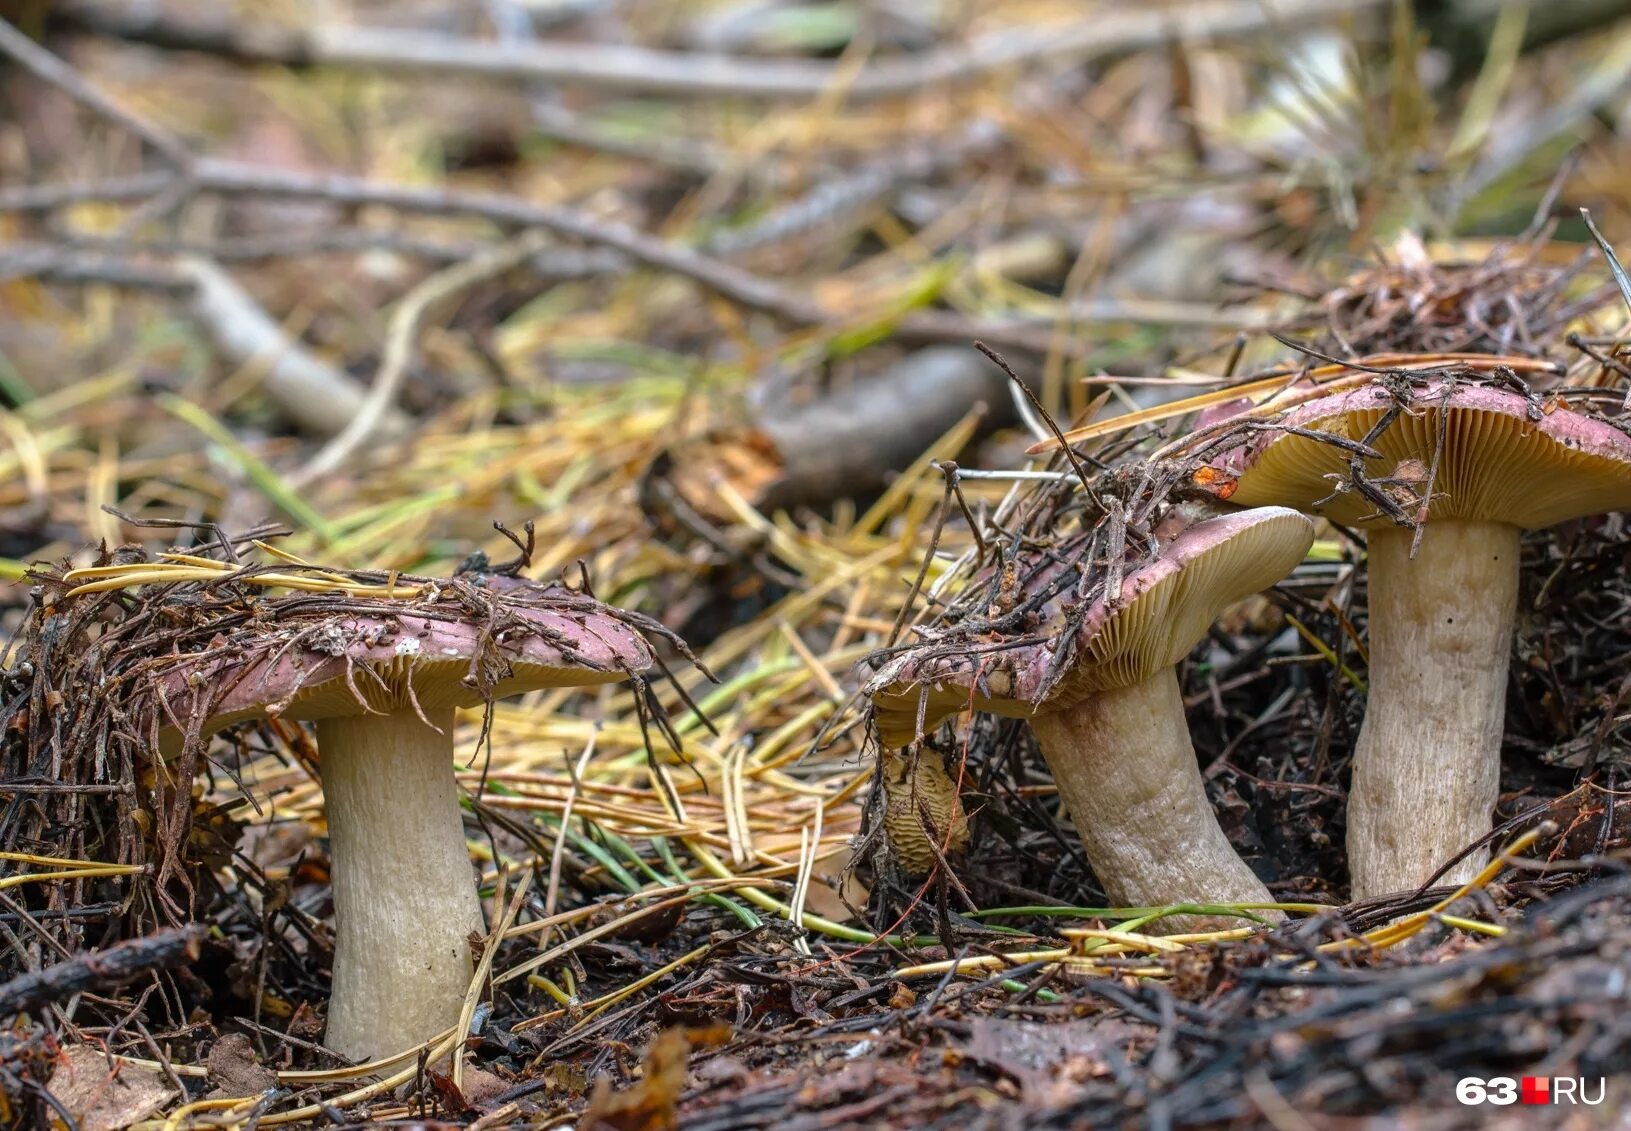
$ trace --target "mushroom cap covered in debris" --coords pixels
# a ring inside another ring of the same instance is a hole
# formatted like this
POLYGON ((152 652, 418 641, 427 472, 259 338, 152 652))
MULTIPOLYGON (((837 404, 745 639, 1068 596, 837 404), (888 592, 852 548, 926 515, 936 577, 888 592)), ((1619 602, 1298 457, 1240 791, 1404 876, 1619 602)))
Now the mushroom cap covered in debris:
POLYGON ((272 617, 254 630, 242 629, 190 662, 183 656, 161 683, 167 729, 177 731, 195 725, 205 735, 249 718, 269 716, 308 720, 410 709, 464 708, 537 689, 596 685, 621 681, 648 668, 654 660, 648 643, 624 615, 570 589, 530 584, 520 589, 484 590, 478 603, 450 600, 444 591, 429 600, 328 599, 333 608, 325 614, 321 603, 302 597, 299 617, 272 617))
MULTIPOLYGON (((1313 522, 1297 511, 1282 507, 1263 507, 1204 519, 1182 530, 1147 560, 1128 567, 1114 601, 1101 600, 1073 612, 1061 593, 1044 604, 1036 631, 1018 642, 959 634, 929 640, 885 662, 868 686, 884 746, 904 745, 916 737, 919 708, 923 708, 923 733, 931 731, 949 715, 968 709, 1021 718, 1073 706, 1094 693, 1141 682, 1186 656, 1225 607, 1280 581, 1303 559, 1313 540, 1313 522)), ((1034 593, 1058 583, 1062 567, 1052 563, 1039 568, 1025 585, 1034 593)))
POLYGON ((1395 418, 1374 439, 1365 439, 1396 402, 1394 392, 1378 383, 1299 404, 1281 422, 1284 428, 1265 432, 1222 465, 1234 477, 1228 501, 1243 506, 1287 505, 1360 528, 1398 525, 1397 516, 1349 483, 1354 459, 1412 521, 1424 517, 1502 522, 1526 529, 1544 528, 1573 518, 1631 507, 1631 438, 1617 426, 1562 405, 1561 400, 1526 397, 1522 392, 1452 379, 1434 379, 1415 389, 1395 418), (1371 445, 1381 456, 1365 457, 1311 435, 1310 431, 1371 445))

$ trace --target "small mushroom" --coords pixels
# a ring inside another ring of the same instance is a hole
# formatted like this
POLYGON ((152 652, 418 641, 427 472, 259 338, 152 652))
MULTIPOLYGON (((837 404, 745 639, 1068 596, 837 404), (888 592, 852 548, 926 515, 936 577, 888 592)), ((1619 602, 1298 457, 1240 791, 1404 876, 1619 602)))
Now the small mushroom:
MULTIPOLYGON (((1302 560, 1312 542, 1312 522, 1286 508, 1263 508, 1195 521, 1163 544, 1157 557, 1130 570, 1114 600, 1093 605, 1067 639, 1065 609, 1053 607, 1037 641, 1012 647, 948 649, 932 640, 886 662, 870 684, 879 736, 887 748, 913 742, 921 705, 925 732, 967 707, 1029 720, 1091 864, 1109 897, 1120 906, 1152 906, 1186 902, 1270 903, 1269 891, 1231 847, 1208 802, 1188 729, 1176 669, 1224 608, 1281 580, 1302 560), (1049 684, 1057 652, 1063 673, 1049 684)), ((1171 931, 1217 925, 1207 917, 1177 916, 1156 928, 1171 931)))
MULTIPOLYGON (((1391 391, 1375 385, 1310 401, 1286 416, 1286 426, 1372 444, 1381 457, 1363 460, 1363 473, 1403 509, 1404 525, 1348 483, 1351 453, 1310 435, 1270 431, 1241 455, 1231 503, 1290 505, 1366 531, 1368 549, 1369 697, 1355 752, 1346 841, 1356 900, 1417 887, 1465 847, 1487 834, 1498 787, 1507 673, 1517 604, 1520 533, 1578 517, 1631 507, 1631 438, 1617 428, 1550 401, 1543 407, 1513 390, 1434 379, 1411 391, 1405 410, 1376 438, 1368 435, 1395 402, 1391 391), (1427 523, 1413 556, 1417 521, 1427 523)), ((1475 851, 1446 873, 1445 883, 1461 883, 1480 871, 1487 854, 1475 851)))
POLYGON ((269 615, 254 620, 256 637, 235 641, 237 656, 222 660, 219 649, 170 669, 158 687, 172 724, 160 740, 173 747, 189 729, 203 736, 252 717, 315 721, 330 842, 336 939, 326 1044, 347 1057, 363 1062, 401 1052, 456 1024, 473 972, 471 937, 484 934, 481 908, 464 835, 455 774, 455 711, 537 689, 617 682, 651 665, 652 655, 640 634, 587 597, 531 585, 520 593, 490 593, 476 603, 346 599, 342 610, 292 625, 269 615))
POLYGON ((969 826, 957 785, 946 771, 937 753, 919 750, 906 753, 895 751, 884 751, 880 776, 884 796, 882 827, 898 863, 909 874, 920 875, 931 871, 943 855, 959 853, 969 842, 969 826))

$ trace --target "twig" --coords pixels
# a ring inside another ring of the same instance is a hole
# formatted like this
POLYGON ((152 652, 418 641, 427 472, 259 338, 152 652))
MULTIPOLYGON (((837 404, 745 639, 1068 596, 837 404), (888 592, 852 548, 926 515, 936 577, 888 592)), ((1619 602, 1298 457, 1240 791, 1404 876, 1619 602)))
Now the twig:
MULTIPOLYGON (((1005 377, 967 347, 942 346, 910 353, 885 372, 805 404, 779 401, 754 412, 746 429, 707 436, 669 450, 679 475, 672 481, 677 490, 689 483, 703 486, 722 473, 762 513, 804 505, 821 505, 842 497, 862 497, 885 486, 891 475, 910 466, 919 455, 982 402, 988 409, 978 428, 982 434, 1008 423, 1005 377), (742 475, 740 466, 719 463, 720 445, 754 454, 751 465, 764 476, 742 475)), ((703 514, 721 513, 722 503, 706 494, 685 500, 703 514)), ((664 474, 663 464, 653 464, 653 474, 664 474)))
MULTIPOLYGON (((232 365, 262 368, 261 387, 268 399, 297 427, 319 435, 333 435, 343 430, 365 404, 366 389, 351 377, 316 357, 284 331, 275 320, 219 266, 204 257, 188 256, 172 262, 27 244, 0 251, 0 281, 28 276, 66 285, 107 285, 187 297, 189 312, 216 348, 232 365)), ((385 412, 384 421, 391 430, 402 426, 405 418, 393 410, 385 412)))
MULTIPOLYGON (((821 326, 844 321, 847 313, 828 309, 798 290, 630 227, 559 206, 534 203, 498 194, 416 187, 341 175, 300 173, 229 160, 199 158, 188 177, 194 192, 320 200, 345 206, 381 205, 414 214, 476 216, 508 228, 540 227, 564 238, 608 248, 638 263, 684 277, 736 303, 798 325, 821 326)), ((947 311, 921 311, 901 317, 892 327, 892 338, 909 345, 966 344, 976 337, 998 348, 1043 356, 1056 346, 1072 357, 1086 353, 1087 343, 1073 338, 1061 347, 1056 339, 1058 318, 982 320, 947 311)), ((1239 326, 1244 317, 1195 304, 1099 300, 1067 309, 1068 321, 1121 321, 1143 323, 1239 326)), ((108 182, 104 193, 89 185, 0 192, 0 211, 49 207, 63 201, 130 201, 163 189, 164 179, 126 178, 108 182)), ((72 281, 72 264, 56 260, 50 273, 41 268, 34 273, 72 281)), ((105 261, 101 268, 111 273, 121 265, 105 261)), ((147 285, 163 285, 160 276, 147 285)))
POLYGON ((185 170, 191 160, 191 153, 179 138, 156 124, 126 111, 101 92, 84 81, 74 69, 60 58, 36 44, 9 22, 0 18, 0 50, 42 80, 58 88, 77 102, 144 141, 179 169, 185 170))
POLYGON ((743 306, 779 315, 800 323, 820 323, 832 317, 829 311, 771 281, 711 259, 628 226, 565 207, 534 203, 505 195, 414 187, 341 175, 300 173, 229 160, 199 159, 192 178, 199 190, 229 195, 249 195, 322 200, 342 205, 382 205, 403 211, 431 215, 475 215, 507 228, 543 228, 561 237, 612 248, 639 263, 681 275, 743 306))
POLYGON ((149 937, 127 941, 100 951, 87 952, 39 972, 24 974, 0 985, 0 1017, 39 1008, 88 990, 125 984, 149 971, 174 967, 198 959, 205 932, 204 927, 196 926, 166 930, 149 937))
MULTIPOLYGON (((296 341, 225 272, 210 261, 197 257, 186 257, 174 268, 179 281, 191 288, 190 312, 211 338, 218 351, 239 364, 263 369, 261 390, 296 426, 323 435, 342 434, 351 422, 360 417, 369 401, 362 386, 349 376, 322 361, 296 341)), ((377 411, 389 428, 401 427, 405 418, 383 406, 377 411)))
POLYGON ((1581 208, 1580 215, 1590 234, 1602 253, 1615 283, 1628 307, 1631 307, 1631 282, 1612 247, 1601 234, 1590 214, 1589 209, 1581 208))
POLYGON ((730 157, 717 147, 699 138, 662 136, 630 138, 597 128, 570 111, 534 98, 530 108, 532 123, 541 135, 568 145, 638 161, 645 165, 660 165, 698 177, 711 177, 727 166, 730 157))
MULTIPOLYGON (((132 240, 74 232, 62 233, 57 241, 78 250, 168 257, 197 255, 221 263, 252 262, 381 251, 441 264, 456 263, 480 255, 486 245, 476 240, 446 240, 397 229, 337 228, 325 226, 294 232, 280 232, 266 236, 230 236, 201 240, 159 238, 132 240)), ((531 258, 530 268, 542 278, 566 280, 609 275, 626 269, 626 260, 612 252, 563 247, 542 250, 531 258)))
POLYGON ((430 307, 526 261, 545 245, 545 232, 532 231, 511 242, 484 251, 481 255, 429 276, 409 292, 398 305, 390 321, 381 362, 372 387, 343 429, 290 480, 297 487, 308 485, 341 466, 352 453, 372 435, 389 414, 395 395, 412 361, 417 334, 430 307))
POLYGON ((0 252, 0 282, 21 278, 35 278, 68 285, 108 284, 128 289, 162 292, 185 292, 189 284, 172 267, 162 264, 138 263, 122 256, 80 251, 30 243, 13 243, 0 252))
POLYGON ((73 183, 19 186, 0 190, 0 212, 42 212, 82 203, 125 203, 143 200, 160 192, 175 179, 173 173, 149 172, 123 177, 73 183))
POLYGON ((1013 386, 1023 393, 1030 406, 1039 416, 1065 454, 1083 489, 1090 499, 1097 499, 1089 477, 1078 454, 1067 441, 1063 433, 1029 387, 996 351, 992 349, 983 341, 975 341, 975 347, 1003 371, 1009 378, 1013 386))
MULTIPOLYGON (((229 160, 194 157, 171 176, 124 178, 108 183, 102 195, 90 186, 33 189, 0 194, 0 207, 37 209, 66 201, 164 199, 167 208, 201 192, 320 200, 344 206, 381 205, 416 214, 478 216, 506 228, 539 228, 561 237, 609 248, 638 263, 682 276, 736 303, 803 325, 825 325, 845 317, 804 296, 803 292, 620 223, 600 219, 572 208, 534 203, 497 194, 414 187, 335 174, 309 174, 229 160)), ((909 344, 962 343, 979 337, 998 347, 1045 354, 1056 346, 1056 322, 976 321, 948 312, 925 311, 904 316, 891 328, 896 338, 909 344)), ((1156 311, 1094 307, 1071 317, 1140 321, 1198 321, 1207 317, 1198 311, 1162 308, 1156 311)), ((0 36, 0 51, 21 59, 43 54, 75 83, 101 102, 109 100, 89 89, 65 64, 23 38, 19 46, 0 36)), ((140 121, 126 111, 119 111, 124 119, 140 121)), ((1073 354, 1083 347, 1065 347, 1073 354)))
MULTIPOLYGON (((181 175, 190 191, 322 200, 343 205, 381 204, 404 211, 435 215, 461 214, 479 216, 505 227, 535 227, 566 237, 611 248, 640 263, 679 274, 745 306, 782 315, 793 321, 811 324, 828 321, 829 311, 776 283, 697 254, 627 226, 559 206, 539 205, 496 194, 456 192, 382 183, 340 175, 307 174, 227 160, 188 157, 181 175)), ((156 130, 88 86, 68 66, 1 21, 0 52, 13 57, 38 74, 83 99, 92 99, 144 134, 156 130)), ((166 193, 179 179, 174 175, 157 178, 125 178, 110 187, 118 199, 139 200, 166 193)), ((51 194, 23 193, 22 203, 34 205, 54 198, 51 194)), ((96 199, 75 189, 58 195, 54 199, 96 199)))
POLYGON ((980 119, 951 139, 938 140, 928 148, 917 148, 823 181, 744 228, 723 230, 708 241, 708 252, 729 258, 819 232, 832 230, 866 215, 905 185, 924 182, 996 150, 1004 139, 1004 132, 992 121, 980 119))

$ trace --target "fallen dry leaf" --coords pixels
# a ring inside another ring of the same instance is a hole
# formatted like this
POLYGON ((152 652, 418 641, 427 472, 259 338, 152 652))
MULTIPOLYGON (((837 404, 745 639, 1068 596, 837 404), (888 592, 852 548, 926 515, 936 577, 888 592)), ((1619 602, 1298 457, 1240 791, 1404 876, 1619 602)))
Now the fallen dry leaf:
POLYGON ((90 1045, 78 1045, 65 1049, 46 1086, 82 1131, 118 1131, 159 1111, 176 1093, 160 1071, 122 1061, 111 1063, 105 1053, 90 1045))
POLYGON ((1043 1024, 980 1016, 972 1019, 970 1037, 959 1050, 962 1055, 1000 1071, 1019 1084, 1028 1102, 1042 1108, 1067 1095, 1083 1080, 1106 1070, 1105 1054, 1112 1049, 1124 1052, 1130 1044, 1149 1038, 1151 1026, 1116 1017, 1043 1024))
POLYGON ((617 1131, 672 1131, 677 1125, 677 1103, 685 1088, 688 1054, 692 1049, 720 1044, 729 1039, 732 1030, 725 1023, 701 1027, 674 1027, 660 1033, 644 1055, 642 1078, 624 1092, 613 1092, 608 1078, 599 1079, 579 1126, 586 1131, 595 1128, 611 1128, 617 1131))
POLYGON ((259 1062, 254 1048, 247 1036, 239 1033, 229 1033, 220 1038, 211 1049, 207 1058, 209 1078, 216 1088, 210 1094, 210 1098, 243 1097, 256 1095, 276 1086, 276 1075, 259 1062))

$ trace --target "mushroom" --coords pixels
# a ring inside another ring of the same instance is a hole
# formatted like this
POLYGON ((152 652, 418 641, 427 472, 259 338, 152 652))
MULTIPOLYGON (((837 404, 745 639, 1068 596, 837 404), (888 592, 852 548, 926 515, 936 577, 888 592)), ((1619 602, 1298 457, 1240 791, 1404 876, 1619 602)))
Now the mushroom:
MULTIPOLYGON (((1306 402, 1238 455, 1230 501, 1239 505, 1290 505, 1367 531, 1370 695, 1356 746, 1346 845, 1356 900, 1420 886, 1457 853, 1487 834, 1498 785, 1507 672, 1517 604, 1520 531, 1631 506, 1631 438, 1616 427, 1549 401, 1543 405, 1515 391, 1439 377, 1415 386, 1401 412, 1378 436, 1370 434, 1395 403, 1395 393, 1376 384, 1306 402), (1403 525, 1349 485, 1351 452, 1306 433, 1322 433, 1371 445, 1381 456, 1362 460, 1364 472, 1406 511, 1403 525), (1417 522, 1426 524, 1415 547, 1417 522)), ((1481 870, 1486 853, 1471 852, 1444 876, 1449 883, 1465 882, 1481 870)))
POLYGON ((883 754, 880 777, 884 797, 881 824, 898 864, 909 874, 920 875, 931 871, 943 855, 961 851, 969 841, 968 821, 956 784, 946 771, 937 753, 919 750, 908 753, 889 751, 883 754))
POLYGON ((172 724, 160 738, 169 747, 190 731, 197 739, 246 719, 277 717, 315 722, 332 856, 332 883, 336 938, 327 1046, 359 1062, 404 1052, 456 1024, 473 973, 471 939, 484 933, 482 911, 464 836, 455 772, 455 711, 536 689, 617 682, 650 666, 653 656, 641 635, 599 603, 570 591, 530 585, 517 592, 489 592, 461 602, 434 591, 431 601, 346 599, 341 607, 310 619, 313 597, 298 597, 305 618, 280 622, 276 602, 260 602, 254 637, 225 660, 220 647, 169 670, 157 688, 172 724))
MULTIPOLYGON (((953 714, 969 708, 1028 720, 1096 874, 1109 897, 1120 906, 1153 906, 1187 902, 1267 903, 1272 900, 1265 886, 1231 847, 1210 806, 1189 734, 1175 665, 1191 651, 1223 608, 1284 578, 1303 558, 1312 542, 1313 523, 1292 509, 1262 508, 1200 520, 1188 526, 1125 576, 1114 601, 1100 601, 1087 610, 1072 633, 1062 603, 1053 601, 1038 636, 1009 647, 961 643, 956 651, 933 639, 885 662, 869 685, 880 737, 886 748, 907 745, 917 737, 920 706, 926 732, 953 714)), ((1162 922, 1160 930, 1181 930, 1216 925, 1207 917, 1178 916, 1162 922)), ((1046 584, 1058 567, 1044 566, 1028 585, 1046 584)))

